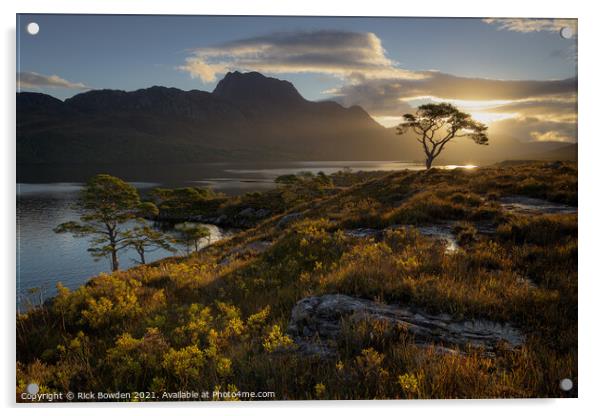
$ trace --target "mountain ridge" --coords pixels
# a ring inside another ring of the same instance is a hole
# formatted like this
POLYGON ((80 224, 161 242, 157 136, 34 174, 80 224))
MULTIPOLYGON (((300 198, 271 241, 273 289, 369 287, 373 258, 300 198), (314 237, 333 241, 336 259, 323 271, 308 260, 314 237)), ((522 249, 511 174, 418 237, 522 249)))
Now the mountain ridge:
POLYGON ((366 156, 382 158, 394 151, 398 152, 404 147, 360 107, 346 108, 335 102, 311 102, 302 97, 291 83, 259 74, 234 72, 226 75, 218 84, 213 92, 195 90, 185 91, 175 88, 156 86, 129 92, 118 90, 96 90, 80 93, 62 102, 51 97, 32 96, 28 93, 17 93, 17 163, 79 163, 102 162, 110 163, 149 162, 198 162, 237 159, 278 159, 291 160, 340 157, 359 160, 366 156))
MULTIPOLYGON (((106 89, 86 91, 63 101, 46 94, 27 92, 17 93, 17 164, 135 163, 160 163, 281 160, 422 160, 422 151, 414 139, 396 136, 393 129, 388 129, 379 124, 360 106, 345 107, 333 101, 311 101, 304 98, 290 82, 265 76, 257 72, 242 73, 235 71, 225 75, 212 92, 157 86, 130 91, 106 89)), ((521 144, 515 140, 500 141, 500 146, 478 146, 471 143, 453 143, 441 157, 454 162, 504 159, 544 152, 560 146, 554 143, 541 145, 521 144), (504 154, 495 156, 502 148, 504 154)))

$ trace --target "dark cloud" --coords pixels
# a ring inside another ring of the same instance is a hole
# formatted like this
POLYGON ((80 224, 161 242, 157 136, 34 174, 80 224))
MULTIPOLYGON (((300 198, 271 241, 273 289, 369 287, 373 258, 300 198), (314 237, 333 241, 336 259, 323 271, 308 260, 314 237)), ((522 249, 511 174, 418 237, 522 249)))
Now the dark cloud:
POLYGON ((82 83, 75 83, 64 79, 56 75, 45 75, 33 72, 19 72, 17 75, 17 86, 20 88, 41 88, 45 87, 74 89, 81 90, 87 90, 91 88, 82 83))
POLYGON ((510 81, 460 77, 437 72, 422 72, 429 77, 411 80, 397 78, 381 79, 363 79, 355 78, 355 82, 330 91, 336 101, 344 105, 359 105, 366 109, 373 117, 389 127, 401 121, 402 114, 415 111, 408 102, 417 100, 439 102, 447 100, 472 113, 494 113, 503 118, 523 119, 522 122, 500 124, 500 121, 489 121, 498 125, 516 129, 517 136, 540 140, 544 137, 554 137, 558 140, 568 140, 575 137, 574 131, 577 116, 576 101, 576 79, 544 81, 510 81), (563 123, 559 125, 546 125, 547 121, 563 123), (524 121, 527 117, 531 117, 528 122, 524 121), (532 131, 526 130, 533 127, 532 131))
POLYGON ((336 95, 334 99, 342 105, 347 106, 358 105, 362 107, 369 113, 377 117, 388 116, 399 116, 405 113, 412 112, 415 110, 401 98, 404 97, 402 82, 396 81, 374 80, 370 82, 366 82, 345 86, 333 91, 336 95))
POLYGON ((395 62, 388 58, 379 38, 375 34, 367 32, 330 31, 325 30, 309 32, 283 32, 233 41, 210 47, 196 49, 179 68, 204 81, 213 81, 217 75, 234 69, 258 71, 275 74, 280 73, 322 73, 346 77, 358 72, 364 76, 387 76, 396 75, 408 77, 419 76, 409 71, 405 71, 397 67, 395 62))
POLYGON ((385 79, 361 79, 352 84, 344 86, 333 92, 341 96, 356 95, 360 91, 379 91, 384 89, 390 92, 385 96, 406 99, 418 97, 436 97, 444 99, 475 100, 514 100, 545 96, 573 94, 577 91, 577 78, 571 78, 560 80, 541 81, 501 80, 478 78, 460 77, 444 73, 429 71, 418 72, 422 76, 418 79, 391 78, 385 79))

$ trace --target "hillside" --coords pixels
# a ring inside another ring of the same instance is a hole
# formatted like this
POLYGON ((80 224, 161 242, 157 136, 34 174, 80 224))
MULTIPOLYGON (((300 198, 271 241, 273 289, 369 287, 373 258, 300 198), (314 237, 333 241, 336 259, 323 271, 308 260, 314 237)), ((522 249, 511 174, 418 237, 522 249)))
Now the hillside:
POLYGON ((248 229, 187 257, 174 257, 152 264, 96 277, 74 292, 59 286, 59 296, 17 318, 17 394, 33 379, 46 391, 154 392, 148 400, 164 399, 164 391, 271 391, 276 399, 298 399, 576 397, 578 389, 561 393, 557 381, 567 377, 577 381, 577 168, 575 163, 535 163, 504 165, 473 169, 384 172, 287 177, 275 192, 235 197, 226 201, 185 191, 162 192, 162 211, 177 205, 191 215, 210 211, 233 216, 251 208, 271 211, 248 229))

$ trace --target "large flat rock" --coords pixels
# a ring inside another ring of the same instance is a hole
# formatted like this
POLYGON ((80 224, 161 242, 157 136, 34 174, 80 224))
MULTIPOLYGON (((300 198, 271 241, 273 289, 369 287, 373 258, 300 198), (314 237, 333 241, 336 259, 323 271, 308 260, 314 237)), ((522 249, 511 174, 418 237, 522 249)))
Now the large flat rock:
POLYGON ((446 352, 451 352, 453 348, 466 349, 472 347, 481 348, 487 353, 492 353, 500 348, 513 349, 524 343, 526 337, 510 324, 481 320, 455 320, 447 314, 433 315, 412 309, 393 305, 382 304, 368 300, 339 294, 333 294, 304 298, 297 303, 292 311, 287 332, 293 336, 302 353, 325 355, 334 354, 332 347, 341 330, 342 320, 377 322, 386 322, 394 326, 400 326, 413 336, 416 344, 423 346, 434 345, 446 352))

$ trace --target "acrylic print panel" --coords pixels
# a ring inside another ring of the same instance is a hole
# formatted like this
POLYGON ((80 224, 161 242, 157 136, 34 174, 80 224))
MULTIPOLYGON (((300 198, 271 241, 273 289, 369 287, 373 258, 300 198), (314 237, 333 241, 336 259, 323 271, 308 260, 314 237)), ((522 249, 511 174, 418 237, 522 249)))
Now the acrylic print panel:
POLYGON ((568 19, 353 18, 325 17, 58 15, 17 15, 17 329, 16 398, 17 402, 276 400, 577 397, 577 21, 568 19))

